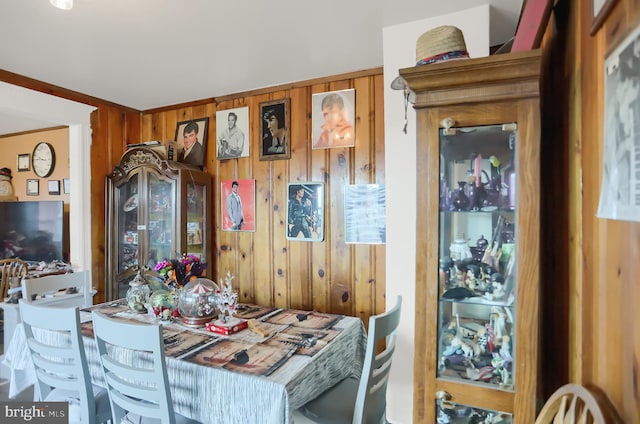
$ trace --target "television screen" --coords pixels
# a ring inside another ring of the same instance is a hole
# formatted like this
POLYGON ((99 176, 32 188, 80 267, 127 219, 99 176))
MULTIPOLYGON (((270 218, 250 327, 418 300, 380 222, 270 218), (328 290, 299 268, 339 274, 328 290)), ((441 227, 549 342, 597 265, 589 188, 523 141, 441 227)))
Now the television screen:
POLYGON ((18 257, 26 261, 44 262, 50 262, 54 260, 63 260, 63 250, 64 218, 63 201, 26 201, 24 202, 0 202, 0 235, 2 242, 0 256, 4 258, 18 257))

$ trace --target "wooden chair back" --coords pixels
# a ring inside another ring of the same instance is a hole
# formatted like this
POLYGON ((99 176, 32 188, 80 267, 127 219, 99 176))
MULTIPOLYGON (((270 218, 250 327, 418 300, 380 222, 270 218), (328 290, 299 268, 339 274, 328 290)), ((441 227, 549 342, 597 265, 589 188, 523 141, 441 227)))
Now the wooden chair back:
POLYGON ((0 259, 0 289, 1 301, 8 297, 8 291, 11 287, 13 283, 14 287, 19 287, 23 278, 28 274, 28 264, 24 261, 18 258, 0 259))
POLYGON ((574 423, 587 424, 591 423, 598 424, 604 424, 612 421, 607 421, 595 395, 589 389, 577 384, 566 384, 555 391, 547 401, 538 415, 535 424, 576 424, 574 423))

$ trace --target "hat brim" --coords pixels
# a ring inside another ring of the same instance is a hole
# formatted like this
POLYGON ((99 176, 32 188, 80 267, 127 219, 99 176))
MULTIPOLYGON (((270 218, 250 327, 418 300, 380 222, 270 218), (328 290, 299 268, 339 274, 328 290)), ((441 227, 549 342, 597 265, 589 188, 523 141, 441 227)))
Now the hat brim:
POLYGON ((391 88, 395 90, 404 90, 408 85, 405 79, 401 76, 397 76, 392 82, 391 84, 391 88))

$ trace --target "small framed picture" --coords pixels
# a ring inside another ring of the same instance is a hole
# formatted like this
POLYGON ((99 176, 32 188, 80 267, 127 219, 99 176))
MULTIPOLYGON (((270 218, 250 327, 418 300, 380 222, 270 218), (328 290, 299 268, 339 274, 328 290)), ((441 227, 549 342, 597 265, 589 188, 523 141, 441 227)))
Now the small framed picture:
POLYGON ((53 195, 60 195, 60 180, 48 180, 48 194, 53 195))
POLYGON ((249 156, 249 107, 238 107, 240 108, 229 109, 216 111, 216 126, 217 138, 216 142, 217 150, 216 156, 218 160, 232 159, 249 156))
POLYGON ((26 191, 26 195, 31 196, 38 196, 39 194, 39 180, 37 179, 27 179, 26 191))
POLYGON ((386 194, 384 185, 372 184, 360 184, 358 185, 346 185, 344 194, 345 238, 346 243, 377 244, 382 244, 386 242, 386 194))
POLYGON ((66 194, 70 194, 70 180, 69 178, 65 178, 64 180, 63 178, 63 193, 66 194))
POLYGON ((178 122, 176 126, 175 139, 177 146, 177 156, 174 156, 178 162, 194 165, 202 167, 204 164, 209 118, 205 118, 195 119, 187 121, 178 122))
POLYGON ((323 241, 324 237, 323 229, 324 225, 324 187, 323 183, 315 182, 305 182, 303 183, 289 183, 287 188, 288 192, 287 223, 287 239, 299 241, 319 242, 323 241))
POLYGON ((259 103, 259 107, 260 119, 262 123, 260 137, 261 142, 260 148, 259 160, 264 161, 268 160, 287 159, 291 158, 290 140, 290 134, 289 129, 290 125, 289 98, 284 99, 259 103))
POLYGON ((222 231, 255 231, 255 180, 251 179, 245 180, 225 180, 221 181, 221 195, 222 203, 221 207, 222 227, 222 231))
POLYGON ((17 170, 20 172, 26 171, 30 171, 30 155, 29 153, 25 153, 23 154, 18 154, 17 166, 17 170))
POLYGON ((312 146, 313 149, 319 149, 343 147, 351 147, 355 145, 355 89, 349 89, 337 91, 313 94, 312 99, 312 129, 313 133, 312 146))

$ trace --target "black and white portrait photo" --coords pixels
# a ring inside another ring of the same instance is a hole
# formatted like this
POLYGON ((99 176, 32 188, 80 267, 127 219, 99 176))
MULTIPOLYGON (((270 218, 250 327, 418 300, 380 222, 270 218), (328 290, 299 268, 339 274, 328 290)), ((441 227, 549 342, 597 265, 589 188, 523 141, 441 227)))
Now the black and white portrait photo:
POLYGON ((217 135, 216 144, 217 152, 216 156, 218 160, 231 159, 249 156, 249 107, 241 107, 239 108, 221 110, 216 112, 216 129, 217 135))
POLYGON ((640 221, 640 29, 636 29, 605 59, 605 103, 603 167, 601 190, 597 215, 602 218, 632 221, 640 221))

